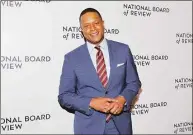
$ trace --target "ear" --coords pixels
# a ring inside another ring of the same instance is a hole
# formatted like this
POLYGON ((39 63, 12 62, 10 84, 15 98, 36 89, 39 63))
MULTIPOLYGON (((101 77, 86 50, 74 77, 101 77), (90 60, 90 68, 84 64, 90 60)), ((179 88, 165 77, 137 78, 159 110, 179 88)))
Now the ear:
POLYGON ((85 38, 83 33, 82 30, 80 31, 84 38, 85 43, 86 42, 86 38, 85 38))
POLYGON ((104 21, 102 19, 102 24, 104 28, 105 26, 104 21))
POLYGON ((83 36, 84 36, 82 29, 81 31, 80 31, 83 36))
POLYGON ((102 20, 102 24, 104 25, 104 20, 102 20))
POLYGON ((81 28, 81 24, 78 26, 80 26, 80 30, 83 31, 82 26, 81 28))

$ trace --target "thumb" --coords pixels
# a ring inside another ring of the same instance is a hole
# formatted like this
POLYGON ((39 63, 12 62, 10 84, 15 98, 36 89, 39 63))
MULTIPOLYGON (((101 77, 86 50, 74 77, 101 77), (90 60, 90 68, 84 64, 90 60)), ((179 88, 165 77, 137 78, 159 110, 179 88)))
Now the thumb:
POLYGON ((107 101, 110 102, 118 102, 118 100, 111 98, 107 98, 107 101))
POLYGON ((109 102, 113 102, 113 99, 111 98, 107 98, 108 103, 109 102))

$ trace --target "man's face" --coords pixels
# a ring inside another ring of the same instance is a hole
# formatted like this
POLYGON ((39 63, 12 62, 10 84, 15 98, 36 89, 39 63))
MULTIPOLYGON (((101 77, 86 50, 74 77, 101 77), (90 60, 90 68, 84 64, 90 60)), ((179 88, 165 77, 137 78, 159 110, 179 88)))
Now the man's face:
POLYGON ((98 45, 103 39, 104 37, 104 23, 102 19, 100 17, 96 12, 89 12, 81 16, 80 23, 81 28, 84 36, 90 43, 98 45))

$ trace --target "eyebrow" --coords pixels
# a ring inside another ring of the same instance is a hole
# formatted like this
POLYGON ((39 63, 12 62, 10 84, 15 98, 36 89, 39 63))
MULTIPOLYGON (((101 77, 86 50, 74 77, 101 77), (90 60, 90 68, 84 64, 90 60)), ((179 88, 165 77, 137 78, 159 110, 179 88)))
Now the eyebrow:
MULTIPOLYGON (((91 23, 97 22, 102 22, 102 20, 97 20, 99 19, 95 20, 92 22, 91 23)), ((89 23, 91 22, 81 22, 85 24, 91 24, 89 23)))

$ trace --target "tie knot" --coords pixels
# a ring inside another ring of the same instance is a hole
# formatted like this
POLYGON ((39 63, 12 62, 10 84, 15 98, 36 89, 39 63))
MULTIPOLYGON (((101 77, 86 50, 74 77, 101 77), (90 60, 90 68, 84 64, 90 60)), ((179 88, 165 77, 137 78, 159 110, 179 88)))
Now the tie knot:
POLYGON ((99 52, 100 50, 100 46, 97 46, 93 48, 97 49, 99 52))

